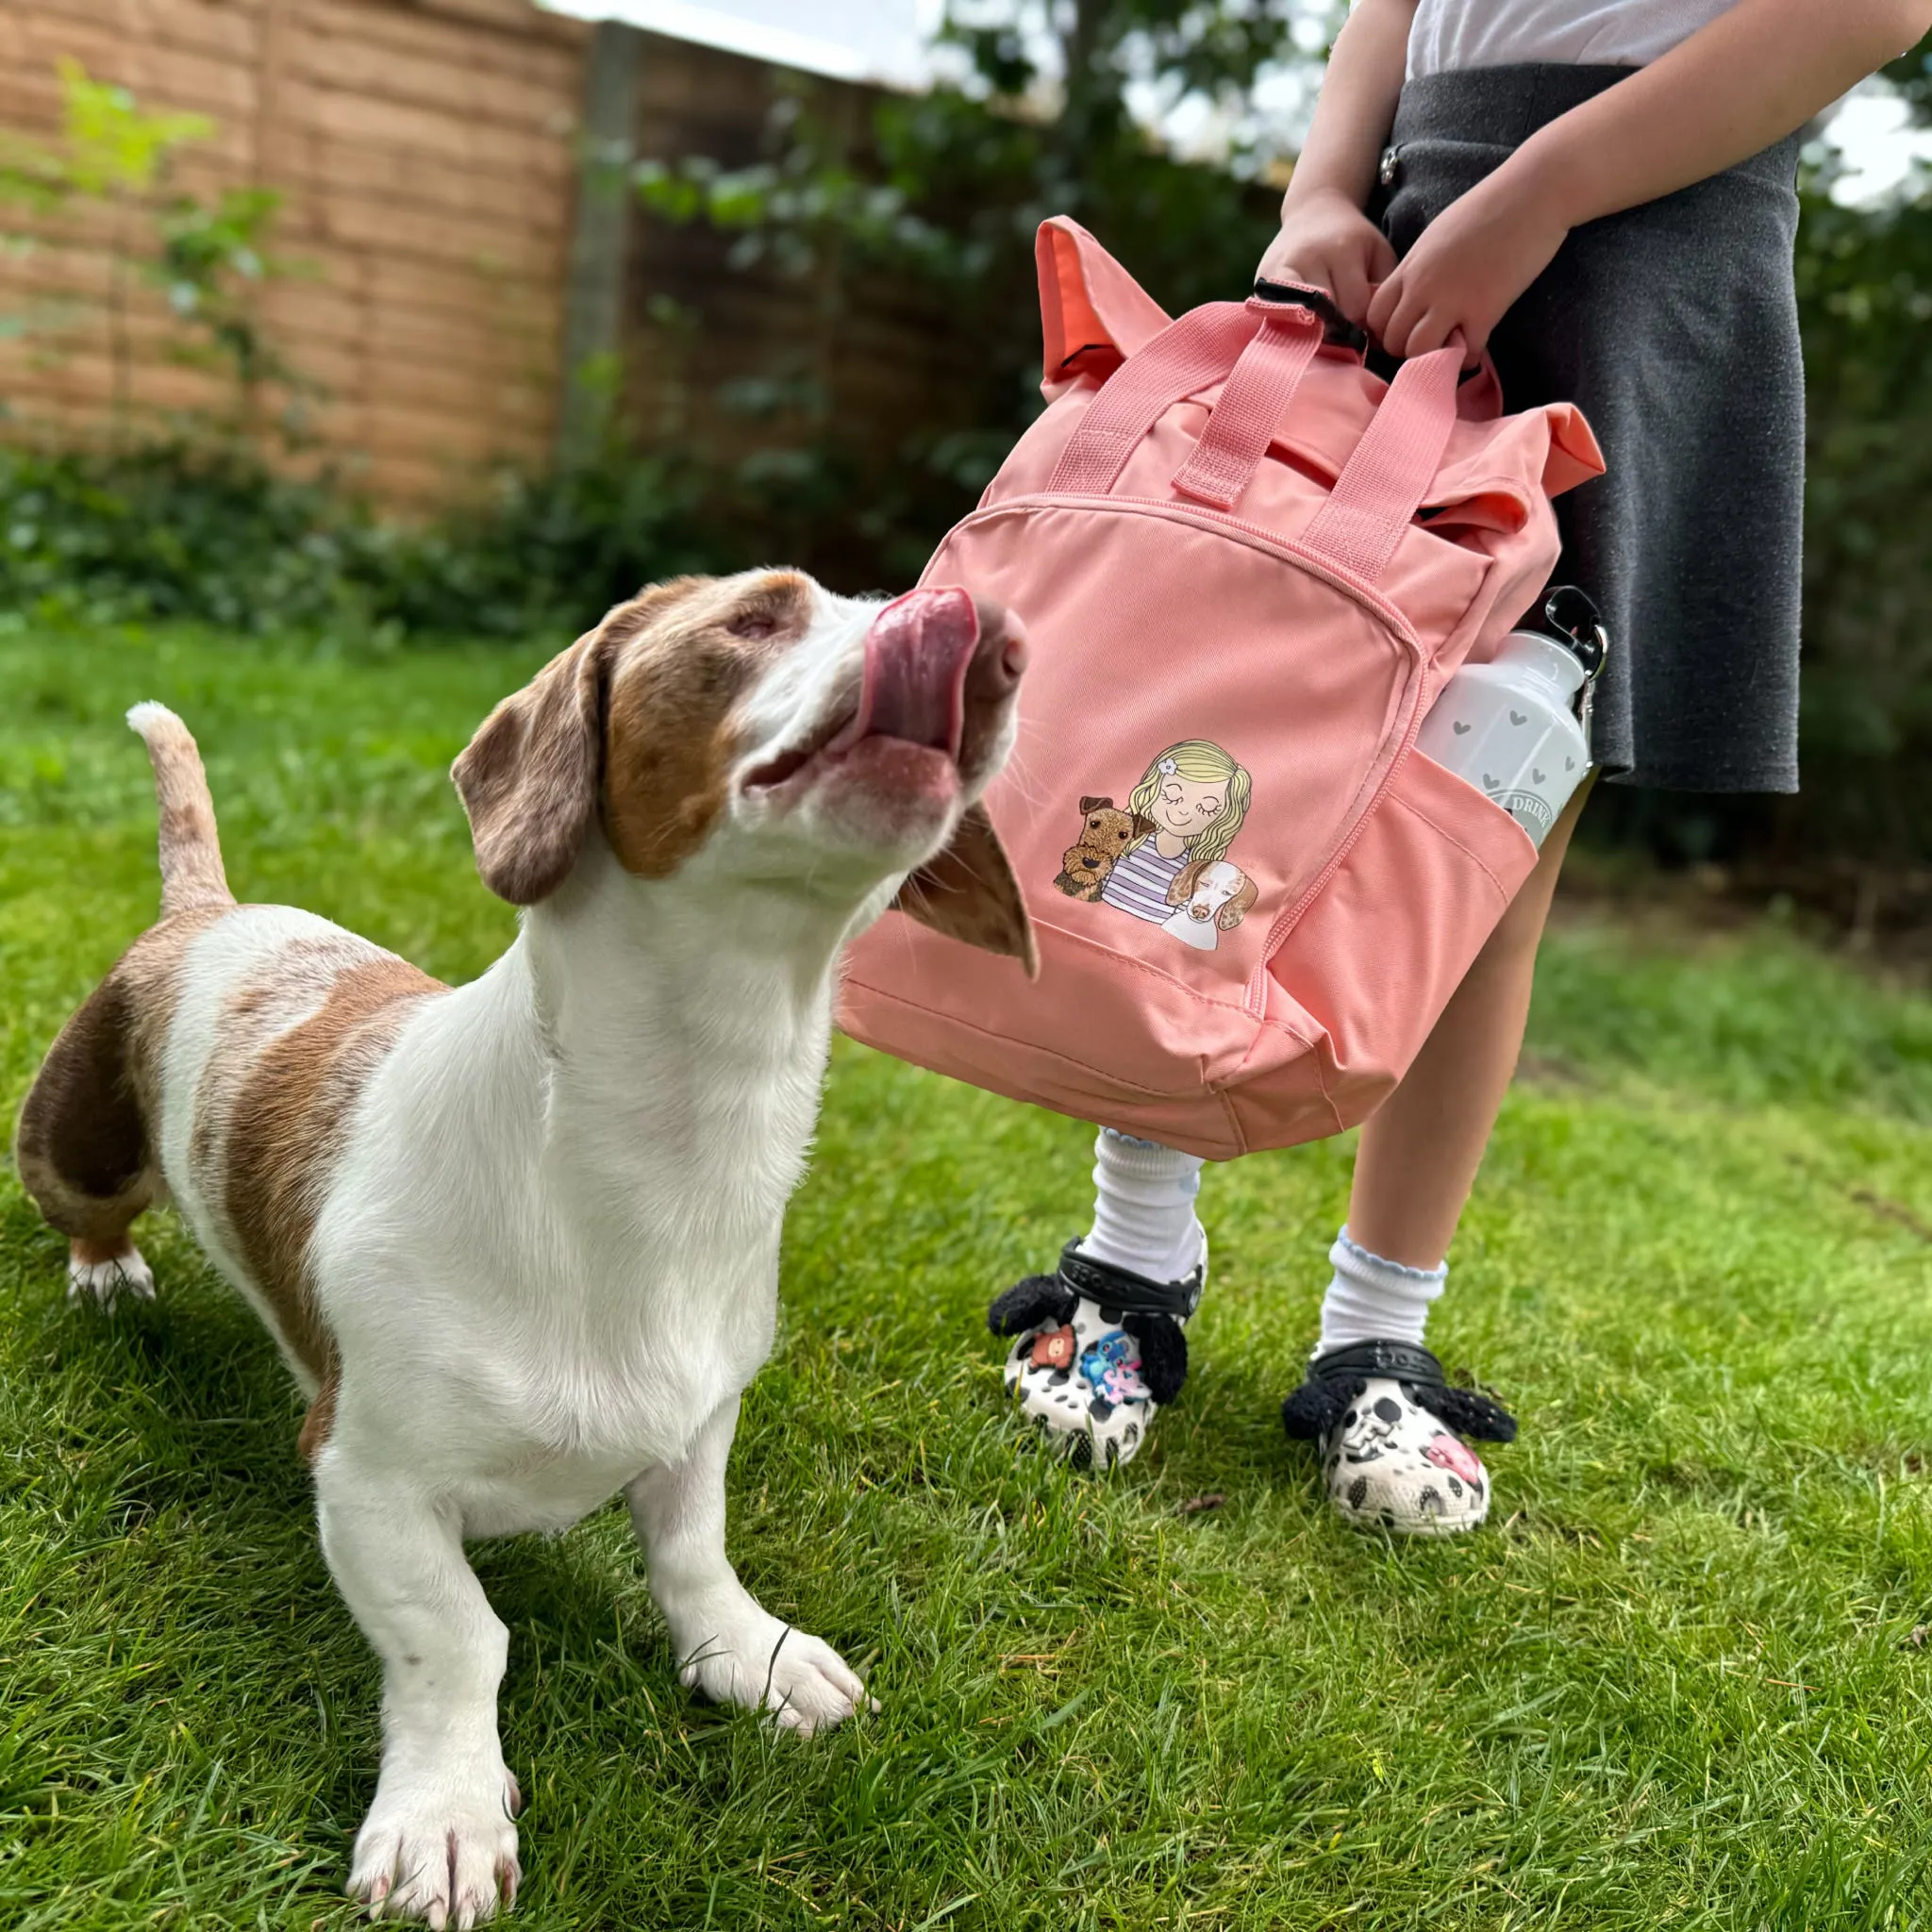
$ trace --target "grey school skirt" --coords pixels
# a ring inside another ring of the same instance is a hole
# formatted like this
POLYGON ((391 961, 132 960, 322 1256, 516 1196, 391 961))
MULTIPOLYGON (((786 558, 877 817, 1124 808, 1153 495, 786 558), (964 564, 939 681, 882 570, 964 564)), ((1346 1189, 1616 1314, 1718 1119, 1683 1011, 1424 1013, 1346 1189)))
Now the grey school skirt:
MULTIPOLYGON (((1613 650, 1595 702, 1595 744, 1607 774, 1632 784, 1700 791, 1795 791, 1805 403, 1792 273, 1797 136, 1720 175, 1658 201, 1574 229, 1552 264, 1511 308, 1490 342, 1510 409, 1566 399, 1579 406, 1602 446, 1608 473, 1557 500, 1564 551, 1556 580, 1580 584, 1603 609, 1613 650)), ((1401 255, 1428 223, 1544 124, 1628 75, 1626 67, 1525 65, 1433 75, 1404 88, 1383 172, 1382 225, 1401 255)))

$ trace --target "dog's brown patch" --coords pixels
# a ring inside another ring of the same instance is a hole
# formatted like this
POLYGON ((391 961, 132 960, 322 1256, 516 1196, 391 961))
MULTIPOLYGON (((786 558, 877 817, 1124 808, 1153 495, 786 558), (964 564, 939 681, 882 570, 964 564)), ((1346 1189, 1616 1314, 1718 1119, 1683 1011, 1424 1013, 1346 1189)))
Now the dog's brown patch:
POLYGON ((312 1466, 328 1440, 334 1423, 340 1378, 339 1367, 332 1361, 308 1410, 298 1437, 298 1452, 306 1462, 312 1466))
POLYGON ((282 944, 258 962, 252 974, 228 990, 219 1019, 219 1043, 203 1063, 193 1098, 188 1163, 207 1212, 213 1217, 225 1246, 235 1248, 233 1230, 226 1214, 227 1156, 240 1090, 253 1074, 258 1058, 278 1036, 311 1017, 324 1005, 339 974, 353 967, 387 956, 373 944, 344 931, 304 938, 282 944))
POLYGON ((303 941, 281 950, 256 979, 234 993, 223 1017, 223 1039, 197 1100, 195 1167, 210 1207, 219 1204, 239 1261, 269 1309, 285 1352, 325 1390, 334 1367, 334 1347, 315 1304, 307 1270, 307 1253, 329 1176, 341 1152, 349 1113, 419 1001, 444 989, 409 963, 345 935, 341 941, 303 941))
POLYGON ((613 608, 604 620, 493 710, 452 769, 470 819, 481 874, 491 891, 514 904, 532 905, 556 891, 570 872, 600 805, 611 846, 627 869, 645 877, 668 876, 701 844, 725 800, 727 772, 738 748, 731 711, 771 657, 802 635, 811 617, 812 586, 802 575, 774 571, 724 581, 686 576, 654 588, 613 608))
POLYGON ((49 1050, 22 1109, 16 1136, 16 1159, 23 1183, 50 1224, 75 1241, 104 1245, 106 1259, 125 1251, 126 1232, 134 1219, 164 1192, 157 1152, 161 1056, 178 996, 182 963, 192 940, 231 908, 211 901, 163 920, 135 941, 67 1024, 49 1050))
POLYGON ((88 1267, 99 1266, 124 1259, 135 1251, 135 1245, 130 1237, 125 1234, 117 1238, 99 1240, 75 1238, 70 1242, 71 1258, 77 1264, 88 1267))
POLYGON ((801 637, 811 618, 812 588, 809 580, 791 572, 770 572, 749 581, 731 580, 691 591, 668 607, 641 598, 611 659, 606 733, 605 823, 612 847, 626 870, 643 877, 667 877, 699 848, 726 801, 728 774, 742 746, 732 722, 735 708, 774 656, 801 637))

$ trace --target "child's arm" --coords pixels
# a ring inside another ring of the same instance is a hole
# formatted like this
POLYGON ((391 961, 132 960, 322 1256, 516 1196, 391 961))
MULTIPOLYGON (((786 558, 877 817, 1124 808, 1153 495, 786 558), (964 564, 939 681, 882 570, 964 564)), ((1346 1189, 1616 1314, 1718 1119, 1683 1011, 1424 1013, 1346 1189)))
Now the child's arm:
POLYGON ((1427 227, 1404 261, 1374 291, 1367 324, 1395 356, 1422 355, 1459 336, 1472 357, 1480 352, 1496 323, 1554 257, 1571 228, 1661 196, 1717 174, 1786 136, 1932 28, 1932 0, 1738 0, 1738 4, 1654 62, 1546 125, 1427 227))
POLYGON ((1407 38, 1418 0, 1357 0, 1335 42, 1309 132, 1284 198, 1281 230, 1261 259, 1260 277, 1299 280, 1328 289, 1350 321, 1365 324, 1374 285, 1395 266, 1389 242, 1363 213, 1405 75, 1407 38))

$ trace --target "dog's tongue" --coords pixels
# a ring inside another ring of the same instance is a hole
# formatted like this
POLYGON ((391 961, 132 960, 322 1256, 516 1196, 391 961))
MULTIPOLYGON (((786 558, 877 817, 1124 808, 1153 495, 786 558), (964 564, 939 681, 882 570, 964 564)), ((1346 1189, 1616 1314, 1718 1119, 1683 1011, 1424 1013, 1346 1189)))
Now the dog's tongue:
POLYGON ((887 737, 958 756, 963 726, 964 685, 979 637, 978 616, 972 597, 962 589, 914 590, 881 609, 867 636, 860 700, 857 715, 833 742, 833 750, 843 750, 867 737, 887 737))

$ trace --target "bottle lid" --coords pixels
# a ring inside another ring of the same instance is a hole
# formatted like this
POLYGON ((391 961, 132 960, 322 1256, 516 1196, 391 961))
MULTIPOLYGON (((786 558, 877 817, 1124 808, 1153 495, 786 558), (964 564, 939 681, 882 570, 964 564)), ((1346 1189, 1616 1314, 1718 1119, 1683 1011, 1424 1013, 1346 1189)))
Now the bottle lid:
POLYGON ((1589 683, 1588 672, 1569 640, 1554 637, 1542 629, 1518 628, 1506 636, 1496 649, 1493 663, 1516 665, 1524 675, 1547 683, 1554 693, 1567 703, 1589 683))
POLYGON ((1608 651, 1608 639, 1597 606, 1588 593, 1576 586, 1553 586, 1542 608, 1542 616, 1551 632, 1568 648, 1583 668, 1587 678, 1593 680, 1601 672, 1608 651))

